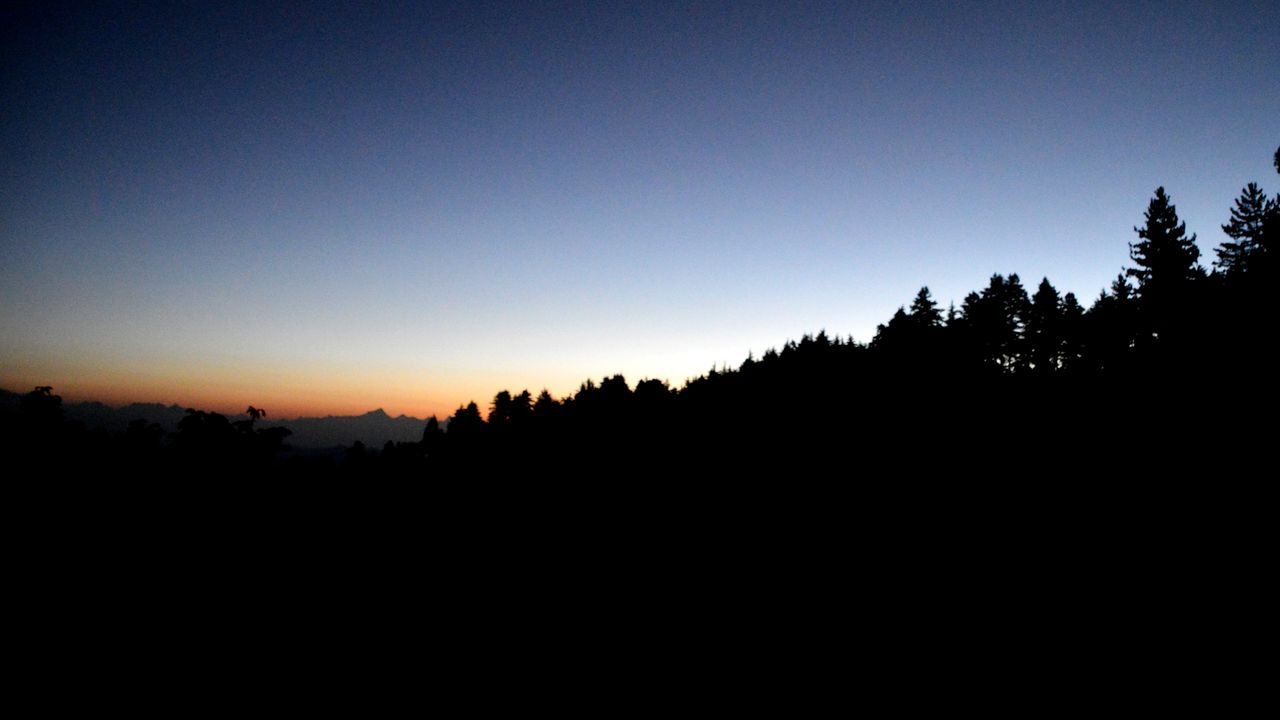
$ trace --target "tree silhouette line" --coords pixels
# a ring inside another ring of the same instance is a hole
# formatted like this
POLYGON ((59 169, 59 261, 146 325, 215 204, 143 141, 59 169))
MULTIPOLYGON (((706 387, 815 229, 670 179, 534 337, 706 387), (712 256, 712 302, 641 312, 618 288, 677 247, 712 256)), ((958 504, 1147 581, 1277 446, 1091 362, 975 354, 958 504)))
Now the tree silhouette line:
POLYGON ((33 389, 4 420, 11 455, 28 456, 49 470, 115 467, 130 471, 244 473, 267 471, 305 475, 377 475, 455 480, 479 474, 502 478, 526 477, 534 471, 597 477, 643 471, 654 477, 700 473, 720 479, 774 473, 858 477, 870 461, 884 461, 893 473, 955 474, 960 467, 998 477, 1102 474, 1101 457, 1135 458, 1131 471, 1201 465, 1220 468, 1267 446, 1270 423, 1246 420, 1250 407, 1276 399, 1276 376, 1268 341, 1276 313, 1276 240, 1280 235, 1280 200, 1251 181, 1233 203, 1211 268, 1203 267, 1197 246, 1165 188, 1156 188, 1128 250, 1132 264, 1087 306, 1043 277, 1031 293, 1018 274, 993 274, 986 286, 943 310, 925 286, 864 343, 819 332, 748 358, 737 367, 714 368, 678 388, 650 378, 632 385, 621 375, 586 381, 566 397, 501 390, 484 409, 472 400, 446 420, 428 419, 420 442, 388 443, 378 451, 355 443, 338 460, 282 456, 289 430, 254 427, 265 411, 249 406, 244 421, 191 409, 171 434, 139 420, 118 436, 79 427, 61 418, 60 400, 47 385, 33 389))

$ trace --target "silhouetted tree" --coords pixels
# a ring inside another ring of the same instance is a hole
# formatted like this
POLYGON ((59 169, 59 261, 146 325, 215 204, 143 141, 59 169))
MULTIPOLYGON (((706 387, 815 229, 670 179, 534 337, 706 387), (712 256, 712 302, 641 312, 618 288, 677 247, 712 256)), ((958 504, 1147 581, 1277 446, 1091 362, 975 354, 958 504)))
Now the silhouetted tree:
POLYGON ((1062 306, 1061 329, 1061 367, 1064 372, 1073 373, 1077 372, 1081 369, 1085 346, 1085 324, 1084 311, 1073 292, 1069 292, 1064 295, 1062 306))
POLYGON ((1191 329, 1197 325, 1196 280, 1205 275, 1198 262, 1199 254, 1194 234, 1187 236, 1185 224, 1179 220, 1175 207, 1160 186, 1144 215, 1146 222, 1142 228, 1134 227, 1141 241, 1130 245, 1131 258, 1138 266, 1125 271, 1137 280, 1141 327, 1137 337, 1143 345, 1155 342, 1177 345, 1185 349, 1197 333, 1191 329))
MULTIPOLYGON (((1280 241, 1280 192, 1270 201, 1270 210, 1264 220, 1260 242, 1261 252, 1256 260, 1262 275, 1260 285, 1269 290, 1264 290, 1270 298, 1268 304, 1274 307, 1280 304, 1272 286, 1274 282, 1276 272, 1275 268, 1280 252, 1280 248, 1275 247, 1276 243, 1280 241)), ((1280 150, 1278 148, 1275 163, 1276 170, 1280 174, 1280 150)))
POLYGON ((468 435, 482 433, 485 429, 485 423, 474 400, 464 407, 460 407, 455 413, 448 424, 448 435, 468 435))
POLYGON ((620 373, 604 379, 600 385, 600 392, 606 403, 612 406, 619 406, 627 402, 631 396, 631 391, 624 377, 620 373))
POLYGON ((1143 228, 1134 227, 1140 239, 1137 244, 1130 243, 1130 257, 1139 267, 1127 269, 1126 274, 1137 279, 1139 296, 1160 298, 1180 292, 1204 272, 1198 265, 1199 250, 1195 243, 1195 233, 1187 238, 1185 224, 1179 220, 1176 209, 1162 187, 1158 187, 1144 215, 1146 222, 1143 228))
POLYGON ((520 427, 527 423, 532 417, 532 406, 533 400, 530 391, 526 389, 512 398, 509 413, 509 419, 515 427, 520 427))
POLYGON ((505 430, 509 424, 512 410, 512 398, 510 392, 505 389, 496 394, 490 407, 490 411, 488 417, 488 423, 490 428, 498 431, 505 430))
MULTIPOLYGON (((944 338, 942 316, 927 287, 922 287, 911 303, 909 311, 901 306, 886 324, 879 324, 871 346, 881 353, 886 371, 912 376, 918 381, 943 363, 942 342, 944 338)), ((826 343, 823 335, 824 342, 819 345, 826 359, 815 359, 815 366, 827 365, 843 347, 826 343)))
POLYGON ((1025 321, 1030 302, 1017 274, 1011 274, 1007 277, 995 273, 981 294, 969 293, 962 305, 963 326, 972 352, 976 351, 983 362, 1004 372, 1015 372, 1025 365, 1024 343, 1025 321))
POLYGON ((1269 198, 1256 183, 1249 183, 1235 201, 1229 222, 1221 228, 1233 240, 1224 242, 1215 251, 1218 256, 1215 266, 1229 277, 1241 273, 1247 272, 1256 261, 1257 257, 1268 250, 1264 233, 1264 225, 1268 215, 1276 211, 1276 201, 1269 198))
POLYGON ((654 379, 646 379, 641 381, 636 385, 634 396, 638 403, 648 406, 656 406, 661 405, 671 400, 674 392, 665 381, 654 379))
POLYGON ((423 447, 424 452, 429 454, 437 450, 442 440, 444 434, 440 427, 437 417, 433 414, 426 422, 421 443, 423 447))
POLYGON ((1026 336, 1030 367, 1038 375, 1046 375, 1055 372, 1059 366, 1063 343, 1062 330, 1062 308, 1057 290, 1051 285, 1046 277, 1042 281, 1031 301, 1026 323, 1026 336))
POLYGON ((1108 290, 1104 290, 1086 315, 1085 346, 1089 365, 1095 370, 1107 373, 1121 372, 1128 367, 1135 347, 1138 330, 1138 312, 1137 299, 1125 274, 1119 274, 1108 290))
POLYGON ((904 307, 899 307, 887 323, 877 325, 876 333, 872 341, 873 347, 885 350, 900 350, 909 344, 909 335, 913 324, 904 307))
POLYGON ((560 403, 554 399, 548 390, 544 388, 540 393, 533 405, 533 413, 534 417, 540 420, 548 420, 557 415, 560 408, 560 403))
POLYGON ((61 396, 52 394, 52 386, 38 386, 22 397, 19 403, 19 410, 28 426, 46 429, 54 428, 62 422, 63 416, 61 396))
POLYGON ((245 412, 249 419, 233 422, 232 426, 239 432, 246 435, 252 435, 254 432, 254 426, 257 420, 266 416, 266 411, 250 405, 245 412))
POLYGON ((928 328, 937 328, 941 326, 942 315, 937 308, 937 304, 932 298, 928 287, 924 286, 918 292, 910 307, 910 317, 913 323, 919 327, 928 328))

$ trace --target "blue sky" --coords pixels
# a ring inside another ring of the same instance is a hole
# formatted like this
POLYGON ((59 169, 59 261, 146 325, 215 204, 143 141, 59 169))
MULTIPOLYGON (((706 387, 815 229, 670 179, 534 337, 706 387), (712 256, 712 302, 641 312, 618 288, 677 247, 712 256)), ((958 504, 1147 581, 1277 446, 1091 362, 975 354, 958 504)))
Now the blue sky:
POLYGON ((1127 245, 1156 186, 1165 185, 1209 263, 1232 201, 1249 180, 1277 190, 1271 159, 1280 137, 1280 7, 1273 3, 921 3, 467 4, 415 6, 310 3, 282 9, 229 2, 179 9, 166 4, 78 4, 3 11, 3 109, 0 113, 0 385, 52 384, 69 396, 172 401, 231 409, 250 402, 303 412, 387 410, 444 414, 472 397, 483 404, 501 388, 565 391, 605 374, 683 379, 818 329, 864 340, 923 284, 944 304, 984 285, 993 272, 1018 272, 1029 287, 1043 276, 1090 302, 1128 261, 1127 245))

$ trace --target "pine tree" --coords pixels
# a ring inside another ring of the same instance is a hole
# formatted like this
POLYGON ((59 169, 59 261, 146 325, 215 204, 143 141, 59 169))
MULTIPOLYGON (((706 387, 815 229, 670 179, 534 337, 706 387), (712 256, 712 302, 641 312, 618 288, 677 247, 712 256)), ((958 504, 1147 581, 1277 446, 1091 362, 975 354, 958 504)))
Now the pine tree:
POLYGON ((1057 290, 1051 285, 1046 277, 1042 281, 1031 301, 1026 323, 1026 334, 1029 358, 1034 372, 1039 375, 1051 374, 1058 369, 1061 354, 1062 338, 1061 332, 1062 308, 1057 290))
POLYGON ((1125 274, 1119 274, 1108 290, 1104 290, 1087 314, 1084 330, 1085 355, 1089 366, 1104 373, 1118 372, 1125 367, 1135 346, 1138 327, 1137 300, 1125 274))
POLYGON ((1004 354, 1003 363, 1007 370, 1025 370, 1028 358, 1025 349, 1026 321, 1030 311, 1030 302, 1027 292, 1021 284, 1018 274, 1012 272, 1006 280, 1001 300, 1007 339, 1003 350, 1004 354))
POLYGON ((475 402, 471 401, 466 407, 461 407, 456 411, 448 424, 448 435, 479 433, 485 431, 486 425, 475 402))
POLYGON ((561 404, 555 400, 547 389, 544 388, 539 395, 533 405, 532 409, 534 416, 540 419, 544 419, 549 418, 556 414, 561 404))
POLYGON ((421 443, 424 452, 429 454, 435 452, 441 444, 444 433, 441 428, 437 417, 433 414, 426 422, 421 443))
POLYGON ((1061 370, 1070 373, 1079 370, 1084 351, 1084 311, 1073 292, 1069 292, 1064 295, 1062 306, 1062 333, 1061 370))
POLYGON ((878 348, 888 348, 900 350, 909 342, 909 336, 912 322, 904 307, 899 307, 887 324, 878 324, 875 335, 872 341, 872 346, 878 348))
POLYGON ((1195 243, 1196 234, 1186 237, 1185 223, 1179 221, 1175 207, 1162 187, 1158 187, 1144 215, 1147 224, 1142 228, 1134 227, 1141 241, 1130 245, 1130 257, 1139 267, 1127 269, 1126 274, 1138 280, 1140 295, 1161 295, 1174 292, 1200 275, 1202 271, 1198 264, 1199 250, 1195 243))
POLYGON ((1268 214, 1276 211, 1275 204, 1255 183, 1249 183, 1235 202, 1235 206, 1231 211, 1230 221, 1222 226, 1223 231, 1234 241, 1223 242, 1215 251, 1218 256, 1215 266, 1228 276, 1233 276, 1239 273, 1247 272, 1258 256, 1267 250, 1264 235, 1264 225, 1268 214))
POLYGON ((1131 257, 1139 267, 1127 269, 1128 275, 1137 279, 1139 317, 1136 341, 1142 345, 1152 342, 1168 342, 1184 347, 1198 331, 1192 329, 1197 311, 1197 279, 1204 277, 1204 270, 1198 263, 1199 253, 1194 234, 1187 236, 1185 224, 1179 220, 1175 207, 1160 186, 1145 213, 1145 227, 1135 229, 1141 239, 1139 243, 1130 245, 1131 257))
POLYGON ((1134 300, 1134 292, 1133 287, 1128 283, 1126 274, 1119 274, 1110 286, 1110 297, 1117 301, 1120 305, 1125 305, 1134 300))
POLYGON ((1025 324, 1030 302, 1017 274, 1006 277, 996 273, 981 294, 971 293, 966 297, 962 306, 964 332, 968 342, 985 363, 1007 372, 1019 370, 1025 366, 1023 347, 1025 324))
POLYGON ((509 390, 503 390, 495 395, 488 417, 488 423, 491 429, 497 430, 504 429, 510 424, 512 411, 512 398, 509 390))
POLYGON ((926 286, 921 288, 910 307, 910 316, 913 322, 921 327, 935 328, 941 325, 942 318, 941 313, 937 308, 937 304, 932 298, 929 290, 926 286))

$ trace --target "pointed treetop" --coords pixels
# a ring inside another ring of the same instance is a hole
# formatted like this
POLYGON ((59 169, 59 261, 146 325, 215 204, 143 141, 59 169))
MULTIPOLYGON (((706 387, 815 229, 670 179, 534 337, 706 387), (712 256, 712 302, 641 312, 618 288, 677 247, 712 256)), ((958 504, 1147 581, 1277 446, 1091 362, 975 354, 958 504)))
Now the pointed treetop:
POLYGON ((1112 297, 1122 301, 1127 300, 1131 297, 1133 288, 1128 282, 1128 274, 1122 273, 1111 283, 1110 289, 1112 297))
POLYGON ((1035 308, 1047 308, 1051 309, 1059 307, 1060 301, 1058 292, 1045 277, 1039 285, 1036 293, 1032 298, 1032 303, 1035 308))
POLYGON ((927 286, 920 289, 910 307, 910 316, 917 324, 928 327, 940 326, 942 317, 936 303, 932 298, 929 290, 927 286))

